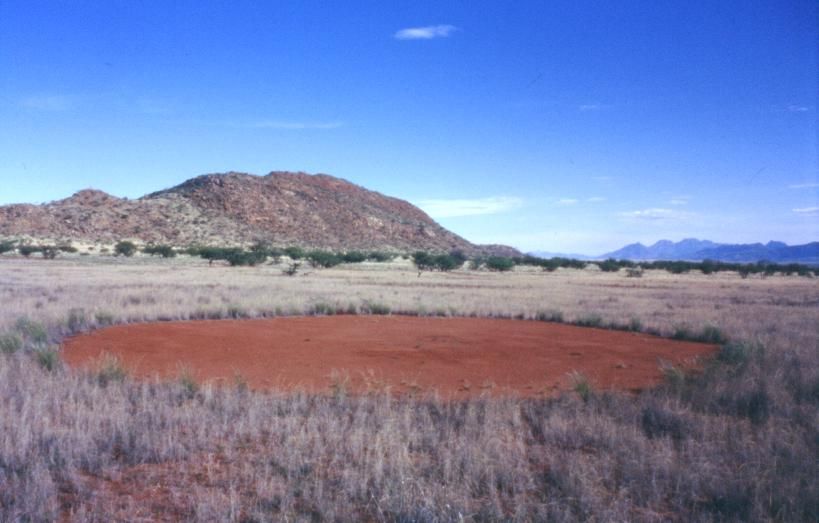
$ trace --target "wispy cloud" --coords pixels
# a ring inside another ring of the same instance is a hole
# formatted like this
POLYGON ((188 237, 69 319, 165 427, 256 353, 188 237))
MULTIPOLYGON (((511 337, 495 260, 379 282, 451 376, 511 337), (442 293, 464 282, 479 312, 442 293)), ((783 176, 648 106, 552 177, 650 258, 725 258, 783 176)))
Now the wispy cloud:
POLYGON ((676 197, 672 197, 669 201, 669 204, 672 205, 678 206, 687 205, 689 201, 689 197, 687 196, 674 196, 676 197))
POLYGON ((628 219, 643 221, 679 221, 687 219, 691 217, 691 213, 671 209, 659 208, 647 208, 649 209, 638 210, 618 213, 620 217, 628 219))
POLYGON ((318 122, 285 121, 271 120, 262 120, 241 124, 233 124, 233 126, 260 129, 271 129, 294 130, 319 129, 320 130, 335 129, 343 126, 343 122, 338 121, 318 122))
POLYGON ((564 206, 568 206, 577 204, 579 200, 572 198, 563 198, 556 201, 557 205, 564 206))
POLYGON ((808 182, 806 183, 802 183, 789 185, 788 188, 791 189, 798 189, 815 188, 819 188, 819 182, 808 182))
POLYGON ((591 197, 586 200, 588 202, 593 203, 597 203, 601 202, 606 201, 606 198, 604 197, 594 196, 596 197, 591 197))
POLYGON ((448 37, 458 29, 455 26, 446 24, 442 25, 436 25, 420 27, 405 28, 398 31, 393 35, 395 39, 402 40, 425 40, 448 37))
POLYGON ((808 112, 812 110, 812 107, 808 106, 793 104, 787 106, 787 110, 790 112, 808 112))
POLYGON ((793 212, 801 216, 819 216, 819 207, 814 206, 812 207, 796 208, 792 209, 793 212))
POLYGON ((473 199, 431 199, 418 202, 418 206, 427 213, 434 218, 445 218, 467 216, 496 214, 510 211, 519 208, 523 205, 523 199, 516 197, 504 197, 492 197, 473 199))
POLYGON ((590 103, 586 104, 582 104, 578 106, 578 110, 582 112, 588 112, 601 111, 609 109, 612 107, 610 104, 590 103))
POLYGON ((34 95, 23 98, 20 103, 23 107, 43 111, 65 111, 71 109, 73 105, 73 101, 70 96, 60 95, 34 95))

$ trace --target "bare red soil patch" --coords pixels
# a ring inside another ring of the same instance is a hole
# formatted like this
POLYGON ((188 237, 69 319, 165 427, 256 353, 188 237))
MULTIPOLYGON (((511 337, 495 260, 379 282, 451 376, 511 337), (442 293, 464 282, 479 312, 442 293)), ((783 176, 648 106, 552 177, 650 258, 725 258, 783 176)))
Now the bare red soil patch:
POLYGON ((70 366, 92 368, 107 353, 118 357, 134 377, 178 378, 184 368, 197 380, 231 383, 239 376, 253 389, 301 389, 320 393, 339 386, 356 393, 371 391, 422 392, 438 391, 442 396, 467 397, 487 392, 538 396, 572 388, 571 372, 583 373, 595 388, 633 390, 652 386, 661 379, 660 362, 665 361, 676 365, 693 366, 699 357, 713 352, 714 345, 670 340, 644 334, 588 328, 535 321, 467 318, 435 318, 400 316, 331 316, 138 324, 110 327, 68 339, 64 344, 62 357, 70 366))

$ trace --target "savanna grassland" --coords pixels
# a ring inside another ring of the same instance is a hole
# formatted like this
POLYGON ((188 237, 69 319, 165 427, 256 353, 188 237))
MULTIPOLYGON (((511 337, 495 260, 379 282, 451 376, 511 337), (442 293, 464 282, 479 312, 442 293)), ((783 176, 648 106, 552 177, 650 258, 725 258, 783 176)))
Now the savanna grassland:
POLYGON ((66 256, 55 260, 27 259, 8 255, 0 258, 0 521, 124 521, 153 520, 228 521, 482 521, 507 520, 684 521, 765 520, 802 521, 819 519, 819 281, 800 276, 646 272, 640 277, 594 270, 520 268, 508 273, 462 270, 418 274, 409 261, 344 265, 330 269, 303 269, 294 276, 283 275, 282 266, 229 267, 183 256, 171 259, 66 256), (183 376, 172 382, 139 382, 113 361, 101 362, 96 372, 76 372, 59 363, 59 342, 67 335, 116 323, 209 318, 233 318, 332 313, 510 317, 642 330, 668 336, 728 339, 699 373, 666 366, 663 386, 637 394, 596 392, 593 382, 556 398, 528 399, 482 397, 460 402, 442 401, 431 390, 414 396, 350 395, 341 386, 327 394, 251 391, 238 379, 233 386, 217 388, 183 376))

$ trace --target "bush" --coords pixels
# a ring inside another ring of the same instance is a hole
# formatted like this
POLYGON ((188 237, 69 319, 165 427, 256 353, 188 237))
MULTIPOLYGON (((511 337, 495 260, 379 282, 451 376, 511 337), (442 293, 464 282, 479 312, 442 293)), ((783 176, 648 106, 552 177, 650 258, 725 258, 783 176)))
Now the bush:
POLYGON ((621 264, 614 259, 610 258, 600 262, 596 262, 601 271, 606 272, 616 272, 620 270, 621 264))
POLYGON ((52 372, 58 369, 60 365, 59 353, 55 350, 50 348, 45 349, 36 350, 35 357, 38 364, 45 370, 49 372, 52 372))
POLYGON ((12 333, 8 333, 0 335, 0 353, 10 354, 16 352, 22 348, 22 340, 18 334, 12 333))
POLYGON ((690 430, 682 417, 664 408, 654 405, 650 405, 642 408, 641 423, 644 434, 650 439, 668 436, 675 441, 682 441, 690 430))
POLYGON ((328 268, 336 266, 342 263, 344 259, 336 254, 328 251, 319 250, 315 250, 309 252, 306 256, 311 265, 314 267, 328 268))
POLYGON ((60 251, 56 246, 41 246, 40 248, 43 258, 48 259, 55 259, 60 251))
POLYGON ((40 251, 42 249, 38 246, 28 245, 20 245, 18 248, 18 252, 25 257, 28 257, 32 254, 40 251))
POLYGON ((150 245, 143 248, 142 251, 146 254, 153 256, 160 256, 164 258, 172 258, 176 256, 176 251, 169 245, 150 245))
POLYGON ((15 248, 15 242, 5 241, 4 242, 0 242, 0 254, 13 251, 15 248))
POLYGON ((283 274, 284 274, 288 276, 294 276, 296 275, 301 264, 298 262, 294 262, 290 264, 289 263, 288 267, 282 270, 283 274))
POLYGON ((305 257, 305 252, 302 248, 294 246, 284 248, 284 253, 289 257, 294 260, 299 260, 305 257))
POLYGON ((96 379, 99 385, 104 388, 109 384, 115 382, 121 382, 125 380, 127 376, 127 372, 119 358, 109 353, 106 353, 101 360, 96 372, 96 379))
POLYGON ((346 263, 360 263, 366 261, 368 258, 367 254, 359 251, 348 251, 341 255, 341 259, 346 263))
POLYGON ((224 259, 232 266, 255 266, 265 261, 267 256, 264 253, 251 251, 249 252, 238 250, 232 251, 227 254, 224 259))
POLYGON ((114 251, 117 256, 121 255, 126 257, 130 257, 134 255, 137 251, 137 247, 133 242, 129 241, 119 241, 115 246, 114 251))
POLYGON ((83 331, 87 326, 87 319, 85 311, 80 308, 74 308, 69 310, 68 314, 67 323, 68 330, 72 333, 77 333, 83 331))
POLYGON ((515 264, 514 260, 510 258, 506 257, 495 256, 491 256, 486 259, 485 266, 491 271, 504 272, 512 270, 514 268, 515 264))
POLYGON ((21 317, 16 321, 15 326, 16 331, 21 335, 24 341, 34 345, 44 345, 48 340, 48 335, 46 329, 42 324, 29 319, 25 317, 21 317))
POLYGON ((60 251, 67 253, 74 253, 79 252, 77 248, 69 244, 62 244, 57 247, 60 251))
POLYGON ((435 255, 421 251, 417 251, 412 256, 413 263, 420 270, 436 270, 446 272, 456 269, 463 265, 464 261, 461 257, 450 254, 441 254, 435 255))

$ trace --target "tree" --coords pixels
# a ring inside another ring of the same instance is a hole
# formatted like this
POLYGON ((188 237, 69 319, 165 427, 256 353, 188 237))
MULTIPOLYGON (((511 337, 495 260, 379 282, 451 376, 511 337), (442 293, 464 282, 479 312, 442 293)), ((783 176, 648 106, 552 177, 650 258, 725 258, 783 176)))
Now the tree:
POLYGON ((136 253, 137 249, 136 245, 132 242, 128 241, 119 241, 115 246, 115 251, 116 255, 121 255, 127 257, 131 257, 136 253))

